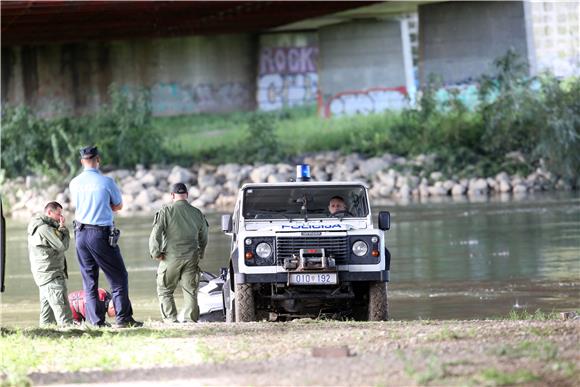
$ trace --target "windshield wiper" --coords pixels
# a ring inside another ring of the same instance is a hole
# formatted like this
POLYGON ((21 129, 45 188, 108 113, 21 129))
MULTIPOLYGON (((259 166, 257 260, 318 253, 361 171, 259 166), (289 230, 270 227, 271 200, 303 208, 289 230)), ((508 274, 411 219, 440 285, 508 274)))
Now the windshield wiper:
POLYGON ((301 215, 304 215, 304 221, 307 222, 308 220, 308 216, 307 209, 308 201, 307 196, 305 193, 302 197, 296 200, 296 203, 298 203, 302 205, 300 211, 301 215))

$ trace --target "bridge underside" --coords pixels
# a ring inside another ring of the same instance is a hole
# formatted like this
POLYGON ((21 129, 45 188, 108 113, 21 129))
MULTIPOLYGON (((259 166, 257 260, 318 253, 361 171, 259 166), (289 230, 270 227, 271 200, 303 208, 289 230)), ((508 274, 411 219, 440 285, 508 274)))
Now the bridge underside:
POLYGON ((74 42, 93 40, 105 40, 200 35, 254 33, 305 20, 378 3, 377 1, 316 2, 306 1, 230 1, 226 2, 218 1, 201 2, 163 1, 15 1, 1 3, 2 46, 74 42))

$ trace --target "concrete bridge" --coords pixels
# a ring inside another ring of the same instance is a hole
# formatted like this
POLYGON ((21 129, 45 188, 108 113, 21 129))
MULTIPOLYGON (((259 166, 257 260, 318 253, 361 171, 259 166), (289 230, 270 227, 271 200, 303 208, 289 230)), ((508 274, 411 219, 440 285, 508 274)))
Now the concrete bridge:
POLYGON ((131 2, 73 1, 59 2, 18 1, 1 3, 2 53, 2 106, 28 104, 40 115, 81 114, 93 111, 107 99, 107 88, 113 83, 129 91, 142 85, 151 89, 154 115, 171 115, 256 109, 271 110, 317 102, 326 115, 338 115, 374 112, 406 106, 406 98, 433 73, 440 75, 447 84, 467 83, 491 69, 491 62, 511 48, 529 61, 531 73, 543 68, 556 69, 564 74, 579 74, 578 33, 579 3, 479 2, 414 1, 410 2, 249 2, 131 2))

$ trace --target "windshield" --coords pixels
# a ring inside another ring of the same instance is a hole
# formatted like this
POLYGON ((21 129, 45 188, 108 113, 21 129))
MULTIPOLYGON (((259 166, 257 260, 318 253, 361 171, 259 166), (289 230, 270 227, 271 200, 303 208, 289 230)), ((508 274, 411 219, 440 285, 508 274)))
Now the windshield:
POLYGON ((245 218, 252 219, 304 218, 351 217, 367 217, 368 211, 365 188, 359 185, 351 186, 312 186, 306 187, 302 186, 292 187, 254 187, 245 189, 244 193, 243 212, 245 218))

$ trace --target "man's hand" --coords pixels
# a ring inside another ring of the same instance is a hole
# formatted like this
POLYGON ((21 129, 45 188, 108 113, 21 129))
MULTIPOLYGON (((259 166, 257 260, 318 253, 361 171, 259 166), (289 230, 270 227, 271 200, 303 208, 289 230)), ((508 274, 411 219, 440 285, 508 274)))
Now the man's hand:
POLYGON ((59 218, 59 227, 65 227, 65 217, 62 215, 60 215, 59 218))
POLYGON ((159 261, 163 261, 165 258, 164 254, 160 254, 159 256, 155 258, 155 259, 159 261))
POLYGON ((121 210, 123 208, 123 204, 122 202, 117 205, 115 205, 111 203, 110 205, 113 212, 117 212, 121 210))

